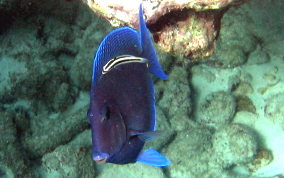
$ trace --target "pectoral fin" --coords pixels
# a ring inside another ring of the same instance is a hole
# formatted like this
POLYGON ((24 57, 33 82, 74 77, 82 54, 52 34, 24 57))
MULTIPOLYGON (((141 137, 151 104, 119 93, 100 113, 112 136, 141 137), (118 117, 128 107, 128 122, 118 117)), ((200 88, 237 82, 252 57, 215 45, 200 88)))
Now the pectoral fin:
POLYGON ((145 141, 154 139, 159 137, 166 132, 163 130, 152 131, 146 132, 139 132, 132 130, 130 132, 130 136, 138 136, 139 139, 145 142, 145 141))

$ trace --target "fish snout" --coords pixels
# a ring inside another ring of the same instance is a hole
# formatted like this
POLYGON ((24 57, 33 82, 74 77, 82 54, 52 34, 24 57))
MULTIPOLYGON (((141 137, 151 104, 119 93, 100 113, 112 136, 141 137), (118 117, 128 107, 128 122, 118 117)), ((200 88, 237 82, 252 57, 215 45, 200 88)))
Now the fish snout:
POLYGON ((93 156, 93 159, 96 163, 101 164, 105 163, 107 159, 109 156, 109 154, 105 153, 93 153, 92 158, 93 156))

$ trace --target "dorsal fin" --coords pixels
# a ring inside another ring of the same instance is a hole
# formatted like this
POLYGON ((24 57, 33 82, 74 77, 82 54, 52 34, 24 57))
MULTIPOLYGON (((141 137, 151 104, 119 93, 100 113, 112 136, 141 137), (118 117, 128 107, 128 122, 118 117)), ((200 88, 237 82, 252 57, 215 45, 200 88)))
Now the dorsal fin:
POLYGON ((142 48, 142 56, 140 56, 149 60, 149 69, 151 73, 160 78, 165 80, 169 78, 168 77, 164 72, 157 58, 157 56, 151 39, 150 34, 146 26, 143 13, 142 4, 140 4, 139 11, 139 19, 140 41, 142 48))

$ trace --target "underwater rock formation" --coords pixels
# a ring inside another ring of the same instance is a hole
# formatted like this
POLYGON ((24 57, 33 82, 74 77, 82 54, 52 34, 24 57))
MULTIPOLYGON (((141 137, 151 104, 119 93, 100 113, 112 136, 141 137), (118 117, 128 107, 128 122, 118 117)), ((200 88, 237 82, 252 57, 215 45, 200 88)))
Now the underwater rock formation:
POLYGON ((266 105, 264 110, 265 114, 269 120, 270 119, 273 122, 278 124, 283 130, 284 128, 284 123, 283 116, 284 110, 283 101, 284 97, 284 93, 280 93, 276 95, 273 95, 267 99, 267 105, 266 105))
POLYGON ((29 171, 30 167, 30 162, 26 156, 22 151, 17 136, 17 130, 13 120, 15 116, 13 112, 9 111, 10 112, 0 112, 0 176, 1 178, 5 178, 20 177, 21 175, 25 175, 27 177, 34 177, 33 173, 29 171))
MULTIPOLYGON (((215 45, 215 41, 219 33, 221 19, 223 14, 230 6, 240 4, 247 0, 194 0, 188 1, 156 0, 154 1, 149 1, 143 2, 144 9, 148 25, 154 36, 154 40, 163 51, 170 52, 177 56, 191 59, 193 61, 210 56, 214 51, 215 45)), ((140 1, 123 1, 103 0, 87 1, 85 0, 89 7, 102 17, 106 19, 114 26, 123 26, 128 25, 137 28, 138 23, 137 18, 137 8, 140 1)))
MULTIPOLYGON (((251 29, 247 26, 245 21, 238 18, 241 16, 233 15, 227 15, 228 13, 235 14, 242 13, 244 16, 249 13, 243 10, 235 9, 231 8, 227 13, 225 13, 222 19, 222 27, 220 30, 220 34, 216 43, 216 49, 214 54, 212 55, 211 60, 212 61, 209 65, 216 67, 228 68, 232 68, 244 64, 247 60, 248 56, 256 49, 257 45, 257 40, 255 36, 256 35, 252 35, 251 29), (237 30, 233 33, 228 29, 236 29, 241 27, 242 30, 237 30)), ((252 59, 255 56, 251 56, 252 59)))
POLYGON ((233 165, 240 164, 248 163, 253 160, 255 155, 256 155, 258 147, 257 138, 250 128, 244 125, 240 124, 232 124, 219 130, 214 134, 212 138, 213 142, 213 149, 218 162, 221 166, 222 167, 227 168, 233 165))
POLYGON ((65 145, 59 146, 52 152, 45 154, 42 158, 42 168, 41 177, 47 177, 51 178, 62 177, 92 177, 96 174, 95 165, 92 159, 89 158, 91 154, 90 139, 88 139, 90 136, 90 130, 87 130, 77 135, 75 139, 65 145))
POLYGON ((188 120, 187 126, 188 128, 178 132, 175 138, 172 143, 168 146, 166 154, 171 161, 172 161, 172 165, 168 167, 170 173, 172 178, 182 178, 191 177, 195 178, 200 177, 208 177, 208 171, 212 169, 212 165, 209 164, 209 160, 210 158, 209 153, 211 148, 210 137, 212 134, 209 129, 200 125, 195 122, 188 120))
POLYGON ((103 172, 97 177, 100 178, 107 178, 122 177, 126 177, 124 176, 131 178, 137 177, 142 178, 164 178, 166 177, 163 172, 162 169, 156 168, 158 167, 153 167, 139 163, 135 163, 137 164, 132 164, 120 165, 110 164, 106 167, 105 167, 103 172))
POLYGON ((37 157, 42 156, 50 151, 54 149, 59 145, 66 143, 69 141, 77 134, 88 127, 88 122, 86 118, 85 119, 85 114, 87 109, 87 105, 82 104, 82 98, 80 99, 72 106, 67 110, 58 115, 58 114, 49 115, 45 113, 39 114, 35 117, 31 119, 31 129, 30 127, 31 134, 27 134, 23 139, 23 144, 26 150, 30 152, 32 157, 37 157), (56 125, 60 125, 60 127, 53 127, 56 125))
POLYGON ((270 150, 262 148, 260 148, 259 150, 258 148, 257 154, 254 160, 251 162, 245 165, 250 173, 254 173, 260 169, 268 165, 272 162, 273 158, 273 156, 270 150))
POLYGON ((156 82, 155 90, 157 97, 157 103, 165 113, 167 117, 171 118, 170 122, 175 130, 182 130, 187 128, 187 121, 189 118, 189 114, 191 113, 192 103, 190 96, 192 94, 188 79, 189 78, 188 74, 185 70, 181 70, 181 67, 173 66, 173 69, 169 76, 171 80, 165 82, 161 81, 156 82))
POLYGON ((197 117, 197 121, 198 121, 208 126, 209 126, 213 127, 217 129, 229 124, 235 112, 236 106, 235 98, 228 92, 222 91, 217 91, 219 92, 214 92, 210 94, 206 97, 204 102, 198 107, 197 117))

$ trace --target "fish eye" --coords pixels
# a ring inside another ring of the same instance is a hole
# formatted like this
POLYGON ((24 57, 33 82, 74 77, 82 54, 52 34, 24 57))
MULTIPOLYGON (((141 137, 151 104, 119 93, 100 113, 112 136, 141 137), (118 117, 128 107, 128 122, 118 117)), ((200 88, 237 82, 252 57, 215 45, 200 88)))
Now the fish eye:
POLYGON ((108 119, 110 118, 111 110, 110 112, 110 108, 111 107, 107 106, 106 117, 108 119))

